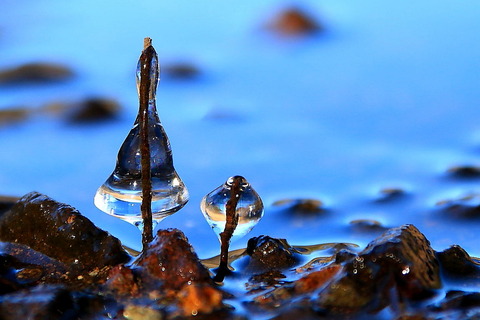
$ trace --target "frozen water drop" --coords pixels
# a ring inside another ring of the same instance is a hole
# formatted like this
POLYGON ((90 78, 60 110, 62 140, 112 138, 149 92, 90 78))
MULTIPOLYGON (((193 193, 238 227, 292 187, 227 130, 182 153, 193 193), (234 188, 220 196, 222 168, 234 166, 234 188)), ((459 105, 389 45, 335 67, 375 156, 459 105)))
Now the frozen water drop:
POLYGON ((236 207, 236 213, 238 216, 238 224, 230 241, 235 241, 249 232, 259 221, 262 218, 264 211, 263 203, 260 197, 247 181, 246 179, 240 176, 230 177, 224 184, 223 184, 205 196, 201 202, 201 210, 206 220, 220 239, 220 233, 224 231, 226 222, 226 206, 231 196, 231 190, 234 179, 240 179, 240 187, 239 192, 234 195, 238 198, 238 203, 236 207))
MULTIPOLYGON (((174 168, 171 147, 167 136, 158 116, 155 100, 156 90, 159 81, 158 70, 158 59, 153 47, 149 46, 143 52, 137 67, 137 87, 141 101, 140 90, 141 72, 142 68, 150 70, 148 78, 148 107, 146 111, 148 119, 148 138, 151 158, 150 165, 150 175, 152 187, 152 200, 151 207, 154 226, 167 216, 177 211, 187 203, 189 197, 187 189, 174 168), (145 54, 151 54, 150 65, 145 65, 145 59, 141 58, 145 54)), ((142 112, 141 108, 131 130, 122 145, 118 153, 115 169, 102 186, 98 189, 93 201, 98 208, 106 213, 124 220, 142 229, 143 225, 141 210, 142 194, 141 159, 140 112, 142 112)))

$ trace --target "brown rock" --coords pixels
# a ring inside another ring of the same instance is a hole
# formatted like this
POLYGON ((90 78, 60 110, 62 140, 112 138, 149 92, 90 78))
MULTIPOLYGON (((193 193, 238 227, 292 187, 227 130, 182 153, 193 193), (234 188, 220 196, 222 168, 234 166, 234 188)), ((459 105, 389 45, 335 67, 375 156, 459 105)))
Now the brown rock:
POLYGON ((46 196, 33 191, 22 198, 7 212, 0 217, 0 241, 16 243, 25 245, 41 253, 62 263, 73 273, 83 273, 87 272, 91 275, 100 274, 103 268, 127 262, 130 258, 123 249, 119 240, 98 228, 89 220, 71 206, 57 202, 46 196))
POLYGON ((286 210, 301 214, 316 214, 325 211, 322 201, 315 199, 285 199, 276 201, 272 204, 273 206, 282 207, 286 210))
POLYGON ((320 288, 333 278, 340 271, 342 267, 339 265, 334 264, 324 268, 318 271, 313 272, 303 277, 296 281, 294 285, 296 294, 303 294, 312 292, 320 288))
POLYGON ((27 119, 31 114, 32 112, 30 108, 26 107, 12 107, 10 108, 5 108, 0 110, 0 125, 5 125, 20 122, 27 119))
POLYGON ((63 65, 54 63, 44 63, 40 62, 38 63, 28 63, 13 68, 1 70, 0 73, 0 83, 11 83, 34 82, 48 82, 65 80, 71 78, 73 75, 73 71, 69 68, 63 65))
POLYGON ((438 253, 438 257, 443 271, 447 273, 448 275, 466 277, 472 277, 480 279, 480 261, 472 259, 468 253, 464 249, 457 245, 455 245, 443 251, 438 253))
POLYGON ((105 287, 114 292, 116 295, 132 297, 133 298, 140 296, 141 292, 140 291, 138 277, 131 268, 127 267, 123 265, 119 265, 110 270, 107 282, 105 283, 105 287))
POLYGON ((323 30, 323 26, 322 26, 311 17, 301 10, 296 8, 292 8, 283 11, 276 17, 271 26, 276 31, 285 35, 300 35, 311 34, 323 30))
POLYGON ((195 316, 200 313, 207 314, 213 312, 214 310, 221 309, 223 305, 222 302, 223 297, 221 292, 217 289, 211 286, 202 284, 192 284, 190 285, 186 284, 180 291, 177 296, 179 306, 184 316, 195 316))
POLYGON ((134 263, 134 265, 145 269, 152 277, 162 280, 164 289, 176 292, 182 289, 185 284, 200 283, 213 285, 213 281, 210 277, 208 270, 204 267, 183 233, 177 229, 168 229, 166 230, 159 230, 155 238, 150 244, 148 248, 141 253, 134 263))

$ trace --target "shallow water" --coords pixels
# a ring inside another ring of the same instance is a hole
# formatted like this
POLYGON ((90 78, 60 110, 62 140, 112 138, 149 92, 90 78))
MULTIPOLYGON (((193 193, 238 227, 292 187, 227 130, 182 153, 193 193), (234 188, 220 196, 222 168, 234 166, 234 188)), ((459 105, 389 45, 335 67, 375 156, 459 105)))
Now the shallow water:
POLYGON ((480 4, 471 0, 458 5, 428 1, 391 4, 373 0, 354 3, 343 1, 303 1, 303 7, 325 25, 326 32, 310 37, 284 38, 267 31, 264 26, 283 6, 273 1, 244 1, 234 9, 219 0, 201 4, 178 0, 174 5, 149 1, 138 4, 107 1, 63 4, 52 0, 19 2, 5 0, 0 11, 1 68, 32 61, 60 61, 77 71, 74 80, 60 83, 0 86, 0 108, 24 105, 35 110, 53 101, 76 100, 91 96, 106 96, 118 99, 123 107, 119 120, 92 124, 69 124, 64 118, 40 112, 24 121, 0 127, 1 170, 0 177, 0 194, 19 195, 35 190, 72 205, 102 228, 121 238, 129 247, 140 248, 140 235, 136 227, 102 213, 92 204, 95 192, 113 170, 118 149, 131 128, 138 107, 135 83, 135 68, 145 35, 151 37, 162 64, 185 60, 196 64, 201 71, 199 78, 181 81, 161 75, 157 105, 160 117, 171 141, 176 169, 190 191, 190 201, 182 210, 161 222, 158 228, 175 227, 184 231, 202 259, 218 254, 218 240, 201 214, 199 206, 202 197, 234 174, 245 176, 262 198, 265 205, 265 216, 249 235, 232 244, 233 248, 244 247, 249 237, 263 234, 286 239, 294 245, 328 242, 351 242, 364 246, 381 231, 365 231, 350 224, 354 219, 375 219, 388 228, 412 222, 426 235, 437 251, 458 243, 472 255, 479 255, 477 230, 480 219, 462 219, 451 217, 435 204, 446 199, 458 198, 480 189, 480 179, 455 179, 447 177, 446 170, 453 165, 477 164, 480 156, 480 94, 478 88, 480 44, 476 39, 480 25, 480 4), (323 201, 325 210, 313 215, 291 215, 284 208, 271 205, 278 199, 314 198, 323 201), (382 188, 401 188, 405 194, 380 201, 382 188))

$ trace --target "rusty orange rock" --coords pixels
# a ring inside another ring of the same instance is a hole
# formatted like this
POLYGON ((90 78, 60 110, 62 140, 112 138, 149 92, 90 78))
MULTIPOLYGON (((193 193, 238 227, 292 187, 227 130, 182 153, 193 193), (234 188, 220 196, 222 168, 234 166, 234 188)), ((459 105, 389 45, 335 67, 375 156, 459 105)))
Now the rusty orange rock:
POLYGON ((222 301, 223 295, 219 290, 207 285, 199 284, 192 284, 190 285, 186 284, 177 295, 178 300, 178 304, 184 316, 194 316, 200 313, 204 313, 207 314, 222 307, 222 301))

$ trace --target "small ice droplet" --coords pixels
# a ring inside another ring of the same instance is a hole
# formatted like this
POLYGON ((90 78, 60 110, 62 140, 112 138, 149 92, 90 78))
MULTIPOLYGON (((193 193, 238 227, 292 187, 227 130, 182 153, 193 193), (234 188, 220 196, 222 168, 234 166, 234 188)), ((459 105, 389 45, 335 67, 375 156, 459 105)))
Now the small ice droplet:
MULTIPOLYGON (((149 94, 147 114, 148 118, 148 138, 151 156, 152 212, 152 216, 154 225, 162 220, 167 216, 181 209, 187 202, 189 197, 187 189, 175 170, 173 164, 172 152, 168 138, 157 114, 155 98, 159 78, 158 71, 158 59, 153 47, 150 46, 143 51, 154 50, 148 53, 153 55, 150 66, 142 65, 142 56, 137 67, 137 88, 140 94, 141 69, 149 67, 149 94)), ((98 190, 94 198, 94 203, 98 208, 106 213, 129 222, 142 229, 143 224, 141 210, 142 194, 140 136, 140 111, 130 132, 123 143, 118 153, 116 166, 112 174, 98 190)))
POLYGON ((205 196, 201 202, 201 210, 206 220, 220 239, 220 233, 224 231, 226 222, 226 206, 231 194, 232 183, 235 178, 240 178, 240 192, 234 196, 239 198, 236 209, 236 213, 239 217, 237 226, 234 232, 231 240, 232 242, 240 238, 249 232, 259 221, 262 217, 264 212, 263 202, 255 190, 254 190, 244 177, 237 176, 231 177, 223 184, 205 196))

